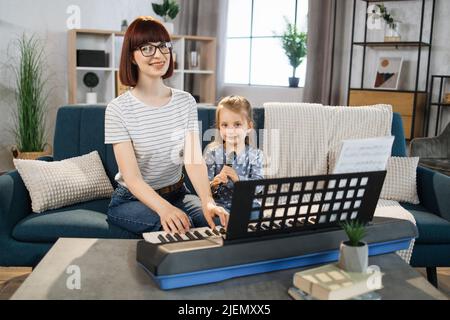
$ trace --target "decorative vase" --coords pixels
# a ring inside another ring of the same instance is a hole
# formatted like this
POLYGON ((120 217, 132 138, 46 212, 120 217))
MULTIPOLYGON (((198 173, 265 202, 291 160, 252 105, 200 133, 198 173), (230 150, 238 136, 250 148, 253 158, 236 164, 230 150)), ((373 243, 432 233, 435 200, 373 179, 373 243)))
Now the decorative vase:
POLYGON ((97 102, 97 93, 95 92, 88 92, 86 95, 86 103, 89 104, 96 104, 97 102))
POLYGON ((344 270, 348 272, 353 272, 366 273, 368 265, 368 248, 367 243, 361 241, 359 246, 352 246, 347 242, 342 242, 340 246, 339 267, 344 270))
POLYGON ((299 78, 295 77, 290 77, 289 80, 289 87, 293 87, 294 88, 298 87, 299 82, 299 78))
POLYGON ((189 69, 193 69, 194 70, 199 69, 200 61, 200 56, 198 52, 196 51, 191 51, 189 57, 189 69))
POLYGON ((385 24, 385 32, 384 41, 387 42, 396 42, 401 41, 400 28, 400 23, 395 21, 394 22, 385 24))
POLYGON ((22 152, 15 146, 11 148, 11 150, 12 154, 15 159, 30 160, 35 160, 39 158, 45 156, 50 155, 52 154, 52 150, 51 146, 47 144, 46 146, 47 148, 42 151, 36 152, 22 152))
POLYGON ((174 24, 171 22, 164 22, 163 24, 169 34, 172 35, 174 32, 174 24))
POLYGON ((128 24, 127 20, 122 20, 121 29, 122 32, 126 32, 127 28, 128 28, 128 24))

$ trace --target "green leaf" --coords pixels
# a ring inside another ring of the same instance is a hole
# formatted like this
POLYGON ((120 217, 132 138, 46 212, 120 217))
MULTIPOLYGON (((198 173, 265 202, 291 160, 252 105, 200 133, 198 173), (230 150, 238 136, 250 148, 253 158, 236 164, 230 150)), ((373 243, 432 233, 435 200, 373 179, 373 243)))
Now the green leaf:
POLYGON ((366 235, 365 225, 361 222, 356 220, 351 220, 353 221, 347 221, 341 224, 341 226, 344 230, 346 233, 349 240, 351 246, 357 246, 359 245, 361 241, 366 235))
POLYGON ((163 4, 152 3, 152 6, 153 10, 156 14, 164 19, 164 21, 167 21, 169 16, 170 19, 174 19, 177 15, 179 13, 180 7, 178 3, 176 1, 172 0, 164 0, 163 4))
POLYGON ((156 12, 154 13, 162 17, 164 16, 164 13, 163 6, 159 4, 153 3, 152 4, 153 11, 156 12))
POLYGON ((172 20, 176 17, 179 12, 179 8, 177 4, 176 6, 172 6, 169 11, 168 14, 168 15, 172 20))

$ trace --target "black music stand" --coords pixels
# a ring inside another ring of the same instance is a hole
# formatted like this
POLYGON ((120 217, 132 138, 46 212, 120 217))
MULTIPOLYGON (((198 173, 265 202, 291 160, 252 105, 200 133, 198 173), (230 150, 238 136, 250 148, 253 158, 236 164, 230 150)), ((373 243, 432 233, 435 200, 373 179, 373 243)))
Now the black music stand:
POLYGON ((344 221, 357 220, 366 223, 372 220, 387 171, 378 171, 376 172, 367 172, 300 177, 268 179, 236 182, 235 186, 229 223, 225 243, 236 241, 251 241, 266 236, 285 236, 290 233, 327 231, 331 228, 339 228, 344 221), (251 217, 252 212, 257 212, 259 217, 251 217))

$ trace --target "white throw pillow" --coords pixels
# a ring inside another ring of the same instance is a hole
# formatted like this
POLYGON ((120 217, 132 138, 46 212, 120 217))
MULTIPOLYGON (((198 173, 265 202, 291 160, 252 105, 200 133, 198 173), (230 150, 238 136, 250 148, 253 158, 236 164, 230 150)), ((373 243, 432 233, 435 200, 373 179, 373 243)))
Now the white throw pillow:
POLYGON ((39 213, 51 209, 55 209, 77 203, 102 198, 109 198, 112 194, 113 188, 104 168, 97 150, 82 156, 51 162, 35 160, 24 160, 14 159, 14 164, 18 171, 26 187, 30 194, 33 212, 39 213))
POLYGON ((417 192, 416 172, 419 160, 419 157, 392 157, 388 159, 387 169, 387 173, 381 193, 380 198, 382 199, 393 200, 401 202, 406 202, 414 204, 418 204, 420 203, 417 192))

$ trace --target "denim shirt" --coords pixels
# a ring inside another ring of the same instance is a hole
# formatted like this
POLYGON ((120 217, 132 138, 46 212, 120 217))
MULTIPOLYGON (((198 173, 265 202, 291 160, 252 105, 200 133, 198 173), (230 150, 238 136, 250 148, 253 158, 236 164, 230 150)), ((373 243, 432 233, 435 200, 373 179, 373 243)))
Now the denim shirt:
MULTIPOLYGON (((223 145, 214 144, 207 147, 204 154, 204 158, 208 169, 208 176, 210 181, 212 181, 216 175, 220 173, 224 165, 228 162, 236 172, 240 181, 251 180, 259 180, 264 178, 263 173, 263 154, 261 150, 248 145, 245 148, 240 154, 234 157, 225 151, 223 145)), ((217 204, 222 206, 229 211, 231 209, 232 193, 228 192, 221 193, 220 198, 216 198, 215 200, 217 204)), ((232 190, 235 184, 228 178, 227 189, 232 190)))

